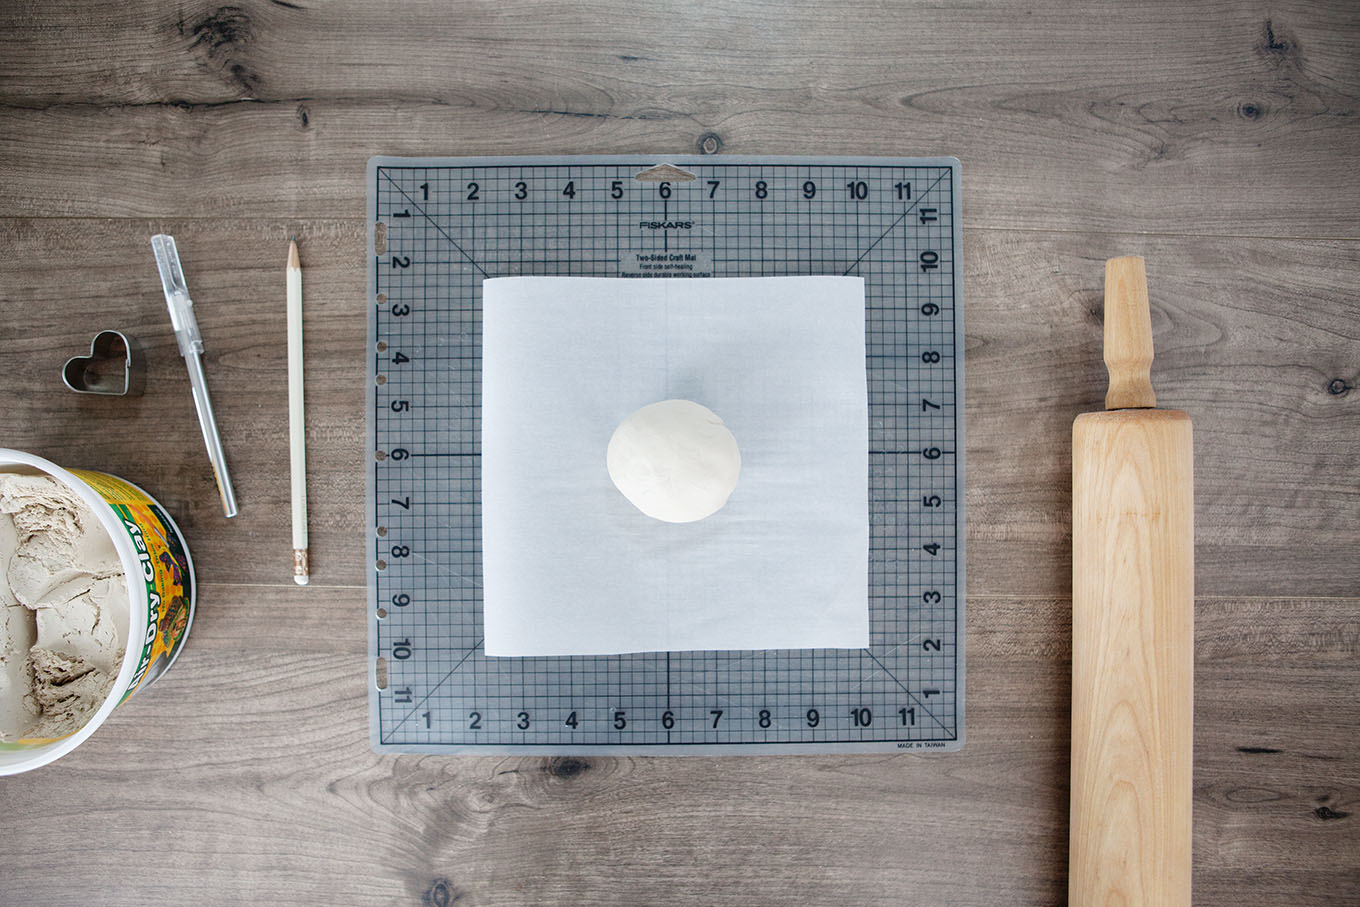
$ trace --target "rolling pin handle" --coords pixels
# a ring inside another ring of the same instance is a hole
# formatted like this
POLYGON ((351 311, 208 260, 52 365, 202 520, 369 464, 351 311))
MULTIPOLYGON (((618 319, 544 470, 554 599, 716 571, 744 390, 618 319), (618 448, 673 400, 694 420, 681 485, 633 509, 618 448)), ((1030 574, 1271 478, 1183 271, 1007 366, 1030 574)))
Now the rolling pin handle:
POLYGON ((1109 375, 1109 385, 1105 401, 1107 410, 1156 407, 1156 399, 1150 379, 1150 369, 1153 358, 1153 345, 1149 301, 1144 261, 1141 257, 1120 257, 1107 260, 1105 278, 1104 339, 1104 359, 1109 375))

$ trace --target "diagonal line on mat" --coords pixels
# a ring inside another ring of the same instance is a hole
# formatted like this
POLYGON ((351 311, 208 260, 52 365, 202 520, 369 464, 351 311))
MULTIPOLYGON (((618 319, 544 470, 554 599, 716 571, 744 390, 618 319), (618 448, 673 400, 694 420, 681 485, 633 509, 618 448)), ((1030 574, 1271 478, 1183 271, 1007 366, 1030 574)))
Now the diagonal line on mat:
POLYGON ((957 732, 951 730, 937 717, 931 712, 923 702, 919 699, 869 650, 865 649, 864 651, 884 672, 890 678, 919 706, 924 713, 937 723, 940 728, 948 733, 953 733, 957 739, 957 732))
POLYGON ((895 220, 841 275, 846 276, 884 239, 900 224, 904 221, 907 217, 927 195, 931 191, 942 181, 948 170, 942 173, 932 184, 919 194, 916 201, 904 211, 902 215, 895 220))
POLYGON ((446 673, 419 701, 415 703, 407 714, 391 728, 386 739, 381 742, 385 744, 391 744, 391 737, 430 697, 438 689, 475 653, 478 647, 482 645, 483 639, 479 639, 474 644, 457 664, 446 673))
POLYGON ((424 218, 485 277, 491 277, 472 256, 468 253, 418 204, 414 200, 388 173, 383 172, 383 176, 407 199, 411 206, 424 218))

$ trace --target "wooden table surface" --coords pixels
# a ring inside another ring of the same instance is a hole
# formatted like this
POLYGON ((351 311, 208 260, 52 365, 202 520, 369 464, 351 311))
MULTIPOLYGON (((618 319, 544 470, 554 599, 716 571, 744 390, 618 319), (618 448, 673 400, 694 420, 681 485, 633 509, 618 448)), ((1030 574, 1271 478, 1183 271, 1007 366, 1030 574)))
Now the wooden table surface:
POLYGON ((1198 904, 1360 904, 1360 88, 1360 7, 1348 2, 1141 2, 1093 7, 1048 0, 953 4, 746 2, 260 0, 7 3, 0 8, 0 444, 127 477, 155 493, 185 528, 202 583, 197 616, 181 661, 70 756, 36 773, 0 780, 0 902, 7 904, 857 905, 1062 903, 1066 891, 1070 637, 1070 422, 1102 402, 1102 261, 1120 253, 1147 257, 1161 402, 1196 419, 1198 560, 1194 877, 1198 904), (967 350, 968 744, 961 754, 707 759, 377 757, 367 742, 364 486, 364 163, 371 154, 694 153, 706 140, 725 154, 957 155, 963 162, 967 350), (235 521, 222 518, 147 243, 162 230, 177 236, 207 345, 207 369, 242 509, 235 521), (288 235, 298 234, 305 266, 313 586, 290 582, 283 270, 288 235), (143 344, 149 384, 141 400, 79 397, 61 388, 59 369, 102 328, 122 329, 143 344))

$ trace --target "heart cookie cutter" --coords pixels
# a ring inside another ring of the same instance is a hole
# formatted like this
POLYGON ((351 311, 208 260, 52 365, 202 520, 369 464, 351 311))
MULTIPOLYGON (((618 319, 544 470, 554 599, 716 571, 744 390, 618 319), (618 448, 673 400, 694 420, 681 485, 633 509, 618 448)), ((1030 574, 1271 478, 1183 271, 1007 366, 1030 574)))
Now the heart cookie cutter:
POLYGON ((121 332, 114 330, 103 330, 96 335, 91 344, 89 355, 73 357, 67 361, 62 371, 63 382, 71 390, 78 393, 119 396, 140 396, 144 388, 144 373, 134 354, 134 344, 121 332))

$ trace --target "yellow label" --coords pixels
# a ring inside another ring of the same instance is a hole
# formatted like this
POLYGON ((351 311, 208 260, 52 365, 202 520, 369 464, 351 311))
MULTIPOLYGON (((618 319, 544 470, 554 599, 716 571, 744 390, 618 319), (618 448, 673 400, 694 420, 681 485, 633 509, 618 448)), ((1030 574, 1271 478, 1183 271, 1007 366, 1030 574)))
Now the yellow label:
MULTIPOLYGON (((173 661, 184 641, 192 616, 196 591, 185 545, 173 522, 157 503, 135 486, 108 474, 79 470, 71 471, 90 486, 111 506, 131 543, 140 563, 140 571, 132 582, 142 581, 146 591, 148 633, 140 642, 142 649, 137 669, 123 698, 127 699, 141 684, 153 682, 173 661)), ((128 639, 128 645, 138 645, 138 640, 128 639)))

